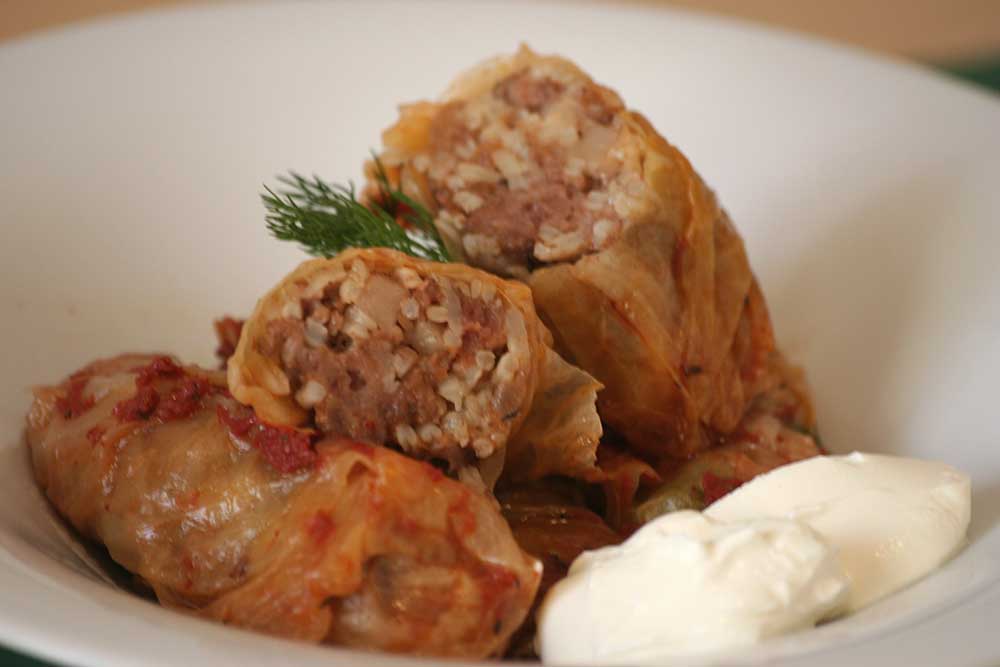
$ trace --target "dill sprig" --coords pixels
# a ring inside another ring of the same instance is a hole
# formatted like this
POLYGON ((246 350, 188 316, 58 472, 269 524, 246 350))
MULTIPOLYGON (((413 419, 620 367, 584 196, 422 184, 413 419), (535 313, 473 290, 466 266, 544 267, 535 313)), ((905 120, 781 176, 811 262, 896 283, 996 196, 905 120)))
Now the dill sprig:
POLYGON ((267 186, 261 197, 267 211, 266 225, 276 239, 296 242, 307 252, 316 256, 331 257, 347 248, 386 247, 429 260, 448 262, 451 258, 433 222, 433 217, 423 206, 391 185, 380 162, 375 159, 377 181, 380 191, 378 200, 366 206, 357 200, 353 183, 346 186, 326 183, 317 176, 306 178, 294 172, 277 179, 285 186, 276 192, 267 186))

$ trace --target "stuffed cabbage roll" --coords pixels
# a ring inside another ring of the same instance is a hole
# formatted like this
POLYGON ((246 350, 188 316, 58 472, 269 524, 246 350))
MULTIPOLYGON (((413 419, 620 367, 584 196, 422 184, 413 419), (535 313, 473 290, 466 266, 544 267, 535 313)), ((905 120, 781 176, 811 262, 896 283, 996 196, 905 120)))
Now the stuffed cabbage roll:
POLYGON ((701 510, 748 481, 777 467, 824 453, 815 431, 815 418, 802 371, 775 355, 768 372, 776 384, 756 397, 735 431, 719 439, 717 446, 701 452, 686 462, 664 462, 660 470, 662 483, 654 487, 624 512, 620 526, 625 530, 631 530, 664 513, 688 509, 701 510))
POLYGON ((450 478, 434 467, 386 448, 333 437, 316 441, 311 432, 271 425, 229 396, 222 374, 179 365, 169 357, 127 355, 93 363, 56 386, 38 388, 28 419, 27 438, 36 479, 57 510, 83 535, 104 544, 114 560, 146 581, 164 605, 225 623, 285 637, 370 649, 471 658, 500 654, 526 615, 539 582, 541 566, 519 548, 492 498, 450 478))
POLYGON ((313 424, 319 431, 397 447, 411 456, 446 461, 454 471, 478 470, 486 484, 492 484, 505 462, 514 476, 535 477, 551 473, 582 475, 593 469, 602 428, 594 403, 599 384, 589 375, 563 361, 551 348, 551 335, 538 318, 527 287, 463 265, 429 262, 387 249, 348 250, 331 259, 306 261, 259 301, 228 364, 229 387, 237 400, 252 406, 264 420, 289 425, 313 424))
POLYGON ((774 346, 770 320, 740 238, 716 198, 680 152, 665 141, 641 115, 627 109, 618 94, 594 81, 571 62, 521 49, 516 55, 490 60, 459 77, 440 100, 403 106, 399 122, 384 133, 380 161, 392 183, 428 208, 451 251, 473 265, 528 281, 541 317, 552 327, 557 350, 603 383, 598 408, 603 419, 626 439, 630 448, 648 458, 688 457, 711 444, 711 433, 730 433, 766 382, 764 371, 774 346))

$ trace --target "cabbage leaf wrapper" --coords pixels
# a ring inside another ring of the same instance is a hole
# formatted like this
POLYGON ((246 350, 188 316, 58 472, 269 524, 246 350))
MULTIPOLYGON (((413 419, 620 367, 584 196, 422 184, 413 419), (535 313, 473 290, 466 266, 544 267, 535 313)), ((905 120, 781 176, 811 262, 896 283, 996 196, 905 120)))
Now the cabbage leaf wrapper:
POLYGON ((342 438, 316 438, 314 433, 268 424, 228 395, 223 374, 182 365, 165 356, 126 355, 91 363, 58 385, 37 388, 25 432, 36 479, 58 512, 83 536, 104 545, 113 559, 148 585, 164 606, 209 619, 286 638, 405 653, 476 658, 501 654, 529 611, 540 579, 541 565, 519 548, 493 497, 450 478, 435 467, 386 448, 342 438))
POLYGON ((563 58, 539 55, 524 47, 513 56, 491 59, 460 76, 439 101, 403 105, 399 121, 383 134, 384 151, 378 157, 392 183, 430 210, 453 257, 493 272, 527 281, 542 319, 552 328, 557 350, 605 385, 598 398, 601 418, 627 441, 629 449, 652 461, 665 457, 684 459, 710 446, 713 433, 728 433, 737 427, 751 400, 772 382, 766 371, 775 343, 765 301, 749 265, 744 245, 716 198, 681 152, 666 141, 641 114, 627 109, 620 97, 563 58))

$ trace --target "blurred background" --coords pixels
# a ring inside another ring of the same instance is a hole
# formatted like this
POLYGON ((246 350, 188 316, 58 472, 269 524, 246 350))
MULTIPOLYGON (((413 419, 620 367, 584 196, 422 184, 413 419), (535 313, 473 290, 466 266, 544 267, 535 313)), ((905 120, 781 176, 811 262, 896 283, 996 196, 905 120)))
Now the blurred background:
MULTIPOLYGON (((1000 91, 1000 0, 589 0, 585 2, 629 3, 650 6, 677 6, 743 18, 852 44, 875 51, 925 63, 1000 91)), ((29 35, 35 31, 97 17, 145 9, 205 3, 218 0, 0 0, 0 41, 29 35)))

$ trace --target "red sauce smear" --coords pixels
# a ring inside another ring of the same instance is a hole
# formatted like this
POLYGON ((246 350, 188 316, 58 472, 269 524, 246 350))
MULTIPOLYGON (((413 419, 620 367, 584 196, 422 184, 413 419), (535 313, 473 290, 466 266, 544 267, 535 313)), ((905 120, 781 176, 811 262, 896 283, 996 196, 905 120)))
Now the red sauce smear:
POLYGON ((89 442, 94 445, 98 444, 107 430, 103 427, 99 425, 93 427, 87 431, 86 436, 89 442))
MULTIPOLYGON (((520 580, 514 572, 501 566, 483 562, 481 571, 476 573, 480 589, 481 599, 484 605, 498 611, 520 587, 520 580)), ((502 626, 502 616, 498 613, 494 621, 494 631, 498 633, 502 626)))
POLYGON ((214 321, 214 327, 218 342, 218 346, 215 353, 221 364, 221 368, 225 368, 228 360, 234 353, 238 343, 245 320, 237 319, 227 316, 225 316, 214 321))
POLYGON ((164 422, 186 418, 203 407, 202 399, 213 391, 211 383, 205 378, 187 374, 184 369, 168 357, 157 357, 146 366, 133 369, 137 374, 135 382, 137 390, 135 395, 116 404, 113 413, 120 422, 155 419, 164 422), (174 386, 165 397, 152 384, 159 379, 178 379, 179 383, 174 386))
POLYGON ((476 516, 470 507, 471 499, 471 494, 467 492, 462 492, 449 505, 449 516, 451 520, 452 526, 458 536, 462 539, 466 539, 475 532, 477 524, 476 516))
POLYGON ((176 377, 184 374, 184 369, 173 361, 170 357, 164 356, 160 356, 155 358, 145 366, 137 367, 131 370, 138 373, 136 380, 137 386, 143 386, 151 384, 155 379, 162 378, 176 377))
POLYGON ((484 573, 483 580, 490 583, 494 589, 505 590, 519 585, 518 578, 514 572, 502 566, 484 563, 483 566, 484 573))
POLYGON ((319 457, 312 447, 309 433, 294 428, 269 424, 260 420, 251 412, 243 416, 233 416, 222 405, 218 405, 216 410, 218 419, 235 437, 246 440, 255 448, 260 451, 265 460, 276 470, 283 473, 291 473, 315 464, 319 457))
POLYGON ((711 472, 705 472, 702 477, 702 485, 704 501, 706 505, 710 505, 720 498, 731 492, 743 484, 741 480, 734 478, 719 477, 711 472))
POLYGON ((171 391, 167 397, 160 400, 155 416, 164 421, 186 418, 202 407, 202 398, 211 392, 212 388, 210 383, 205 378, 187 375, 183 378, 179 384, 171 391))
POLYGON ((83 391, 89 380, 89 375, 73 375, 70 379, 67 395, 56 400, 56 407, 65 420, 73 419, 81 415, 93 407, 95 402, 93 397, 84 397, 83 391))
POLYGON ((433 465, 424 463, 424 469, 428 477, 432 483, 436 483, 440 481, 445 478, 445 474, 438 468, 433 465))
POLYGON ((128 399, 124 399, 116 404, 113 410, 113 414, 120 422, 144 420, 148 419, 154 414, 159 402, 159 395, 155 388, 148 386, 139 386, 135 395, 128 399))
POLYGON ((395 529, 401 534, 413 538, 418 535, 422 530, 422 526, 419 522, 408 516, 401 516, 395 523, 395 529))
POLYGON ((306 525, 307 532, 312 540, 318 545, 323 544, 329 536, 333 534, 335 526, 333 520, 327 512, 321 510, 316 512, 308 521, 306 525))

